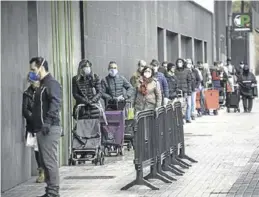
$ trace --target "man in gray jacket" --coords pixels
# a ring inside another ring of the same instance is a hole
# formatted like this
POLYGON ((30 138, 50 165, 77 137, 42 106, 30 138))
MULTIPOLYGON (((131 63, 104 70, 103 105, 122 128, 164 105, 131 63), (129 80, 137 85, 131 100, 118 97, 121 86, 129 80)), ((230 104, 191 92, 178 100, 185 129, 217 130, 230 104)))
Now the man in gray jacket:
MULTIPOLYGON (((126 103, 125 101, 131 97, 133 93, 133 87, 128 80, 124 77, 118 74, 118 67, 116 62, 112 61, 111 60, 108 67, 109 75, 105 77, 106 78, 101 81, 102 92, 102 96, 105 102, 106 108, 109 104, 111 106, 115 106, 116 103, 120 105, 120 109, 124 107, 126 103), (126 89, 126 94, 125 92, 126 89)), ((118 110, 113 107, 112 107, 114 110, 118 110)))

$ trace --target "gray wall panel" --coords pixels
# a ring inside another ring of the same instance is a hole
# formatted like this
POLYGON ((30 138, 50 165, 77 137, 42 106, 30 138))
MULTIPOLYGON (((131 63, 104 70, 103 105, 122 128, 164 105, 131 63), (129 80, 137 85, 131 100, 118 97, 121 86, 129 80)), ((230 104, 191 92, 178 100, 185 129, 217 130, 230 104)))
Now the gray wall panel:
MULTIPOLYGON (((144 59, 148 62, 155 58, 158 58, 158 51, 162 46, 158 47, 157 26, 171 31, 202 40, 207 41, 208 55, 208 62, 212 63, 212 14, 206 11, 200 7, 190 2, 172 1, 146 1, 126 2, 122 1, 118 2, 100 2, 86 1, 85 24, 85 38, 86 57, 92 61, 95 66, 95 71, 103 76, 107 74, 107 65, 110 60, 116 60, 122 74, 129 78, 135 70, 138 59, 144 59)), ((162 57, 167 57, 160 51, 159 59, 162 61, 162 57)), ((161 40, 160 35, 158 40, 161 40)))
POLYGON ((1 84, 2 82, 1 91, 2 96, 1 109, 2 122, 1 125, 1 147, 2 151, 1 160, 1 179, 6 181, 1 181, 2 191, 4 191, 26 180, 31 176, 31 160, 30 149, 25 147, 24 140, 24 125, 21 106, 22 102, 22 94, 26 86, 26 74, 28 70, 29 49, 28 32, 27 2, 2 2, 1 13, 1 23, 2 27, 1 42, 1 57, 2 55, 1 64, 5 72, 1 72, 1 84))

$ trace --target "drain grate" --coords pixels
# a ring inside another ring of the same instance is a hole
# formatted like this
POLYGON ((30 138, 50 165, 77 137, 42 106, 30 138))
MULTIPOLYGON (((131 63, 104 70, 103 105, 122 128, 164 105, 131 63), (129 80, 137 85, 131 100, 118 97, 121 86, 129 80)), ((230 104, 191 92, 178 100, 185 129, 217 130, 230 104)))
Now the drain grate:
POLYGON ((212 192, 209 194, 228 194, 230 192, 212 192))
POLYGON ((192 135, 188 135, 188 137, 204 137, 211 136, 213 135, 207 134, 198 134, 194 135, 196 134, 190 134, 192 135))
POLYGON ((69 176, 64 178, 65 179, 70 179, 68 180, 75 179, 79 180, 88 179, 112 179, 116 177, 114 176, 69 176))

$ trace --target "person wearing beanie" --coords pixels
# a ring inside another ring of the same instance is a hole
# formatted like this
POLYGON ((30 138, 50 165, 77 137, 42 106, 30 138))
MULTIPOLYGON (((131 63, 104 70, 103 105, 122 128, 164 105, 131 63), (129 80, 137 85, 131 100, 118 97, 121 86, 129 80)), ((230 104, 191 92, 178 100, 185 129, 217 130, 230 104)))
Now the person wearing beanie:
POLYGON ((191 71, 188 69, 186 69, 186 65, 184 59, 180 58, 179 57, 176 61, 176 67, 175 74, 178 80, 178 89, 182 90, 183 96, 186 100, 187 107, 185 112, 183 112, 185 119, 187 123, 191 123, 191 104, 192 86, 192 80, 191 71))

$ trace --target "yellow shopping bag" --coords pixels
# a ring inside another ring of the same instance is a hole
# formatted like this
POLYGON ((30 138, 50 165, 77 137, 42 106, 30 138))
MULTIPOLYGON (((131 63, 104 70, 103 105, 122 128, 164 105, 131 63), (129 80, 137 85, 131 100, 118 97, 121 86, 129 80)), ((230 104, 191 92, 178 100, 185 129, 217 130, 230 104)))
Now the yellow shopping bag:
POLYGON ((131 120, 134 119, 134 107, 133 109, 132 107, 128 109, 127 116, 127 120, 131 120))

